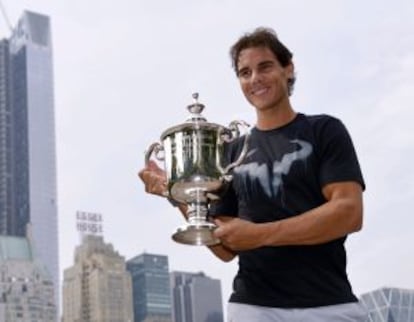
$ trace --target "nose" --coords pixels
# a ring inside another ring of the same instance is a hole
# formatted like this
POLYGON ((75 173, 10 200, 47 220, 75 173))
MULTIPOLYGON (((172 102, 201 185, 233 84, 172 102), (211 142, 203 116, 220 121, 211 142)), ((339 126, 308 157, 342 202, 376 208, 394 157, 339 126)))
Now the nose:
POLYGON ((254 84, 260 82, 262 80, 262 76, 260 72, 256 70, 253 70, 251 75, 251 79, 250 80, 252 84, 254 84))

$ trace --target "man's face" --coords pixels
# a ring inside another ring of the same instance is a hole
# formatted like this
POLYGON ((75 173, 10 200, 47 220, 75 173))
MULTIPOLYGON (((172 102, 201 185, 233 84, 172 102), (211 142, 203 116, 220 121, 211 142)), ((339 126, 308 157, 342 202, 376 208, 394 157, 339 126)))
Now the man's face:
POLYGON ((238 76, 242 90, 246 98, 257 110, 262 111, 269 109, 276 108, 286 102, 288 102, 289 95, 288 90, 288 79, 293 77, 293 65, 291 64, 283 68, 277 59, 270 49, 266 47, 252 47, 244 49, 240 52, 238 60, 238 76))

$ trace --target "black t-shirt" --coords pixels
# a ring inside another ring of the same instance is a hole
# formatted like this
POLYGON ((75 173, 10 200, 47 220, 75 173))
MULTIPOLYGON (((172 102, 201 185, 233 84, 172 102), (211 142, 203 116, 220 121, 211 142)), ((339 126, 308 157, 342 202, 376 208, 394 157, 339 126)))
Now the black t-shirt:
MULTIPOLYGON (((253 128, 248 139, 248 151, 242 163, 234 169, 232 182, 221 200, 210 207, 210 214, 237 216, 256 223, 271 222, 301 214, 326 202, 321 188, 328 183, 346 181, 355 181, 365 188, 360 168, 352 141, 344 125, 336 118, 325 115, 309 116, 299 113, 294 120, 285 126, 273 130, 263 131, 253 128)), ((296 308, 323 306, 356 301, 346 274, 346 254, 344 246, 345 237, 324 244, 305 246, 263 247, 239 253, 239 269, 233 284, 233 292, 229 301, 272 307, 296 308)), ((244 138, 240 138, 228 145, 226 154, 231 162, 237 159, 242 149, 244 138)))

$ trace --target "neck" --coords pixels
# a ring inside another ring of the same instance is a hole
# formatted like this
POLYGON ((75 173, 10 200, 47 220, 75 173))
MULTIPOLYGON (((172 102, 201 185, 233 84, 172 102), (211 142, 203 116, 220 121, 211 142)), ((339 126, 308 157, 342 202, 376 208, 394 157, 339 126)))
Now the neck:
POLYGON ((286 104, 285 106, 272 109, 260 110, 256 110, 257 114, 257 122, 256 127, 261 130, 268 130, 278 128, 283 126, 287 124, 293 120, 297 114, 290 105, 291 104, 286 104))

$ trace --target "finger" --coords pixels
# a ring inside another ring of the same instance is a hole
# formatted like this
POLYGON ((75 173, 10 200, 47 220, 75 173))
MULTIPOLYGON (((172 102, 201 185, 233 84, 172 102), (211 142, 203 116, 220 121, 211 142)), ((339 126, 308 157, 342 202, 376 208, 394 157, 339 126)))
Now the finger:
POLYGON ((158 166, 154 160, 149 160, 147 164, 146 163, 146 168, 149 169, 156 169, 158 166))
POLYGON ((153 170, 143 169, 138 174, 138 175, 144 183, 153 185, 156 184, 162 184, 166 185, 166 178, 163 174, 159 174, 153 170))
POLYGON ((144 169, 141 169, 143 170, 140 170, 137 174, 139 178, 143 181, 145 180, 143 180, 144 178, 144 173, 148 170, 144 169))
POLYGON ((140 178, 145 182, 147 178, 148 178, 151 173, 154 173, 154 170, 152 170, 147 167, 146 167, 142 169, 138 172, 138 177, 140 178))
POLYGON ((222 228, 218 226, 218 227, 214 229, 213 233, 216 238, 219 238, 223 236, 222 228))
POLYGON ((146 168, 150 170, 157 171, 163 171, 154 160, 149 160, 149 162, 147 164, 146 168))
POLYGON ((166 196, 168 194, 167 191, 167 185, 164 179, 163 178, 157 177, 153 177, 154 179, 147 185, 150 187, 149 190, 150 193, 162 196, 166 196))

